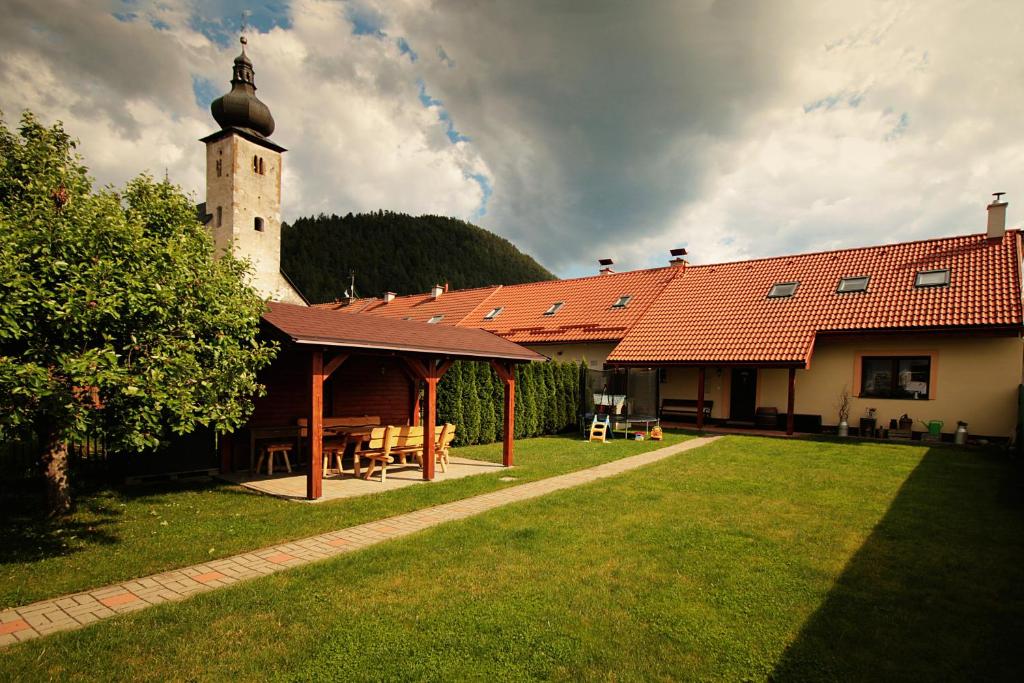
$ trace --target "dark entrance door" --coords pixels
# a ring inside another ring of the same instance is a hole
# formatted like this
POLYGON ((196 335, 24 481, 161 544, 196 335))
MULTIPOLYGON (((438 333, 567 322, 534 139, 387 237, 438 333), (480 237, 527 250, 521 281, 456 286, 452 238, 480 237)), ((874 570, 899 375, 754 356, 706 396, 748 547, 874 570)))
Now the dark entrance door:
POLYGON ((736 421, 753 422, 756 408, 756 398, 757 368, 733 368, 731 375, 730 400, 730 421, 736 421))

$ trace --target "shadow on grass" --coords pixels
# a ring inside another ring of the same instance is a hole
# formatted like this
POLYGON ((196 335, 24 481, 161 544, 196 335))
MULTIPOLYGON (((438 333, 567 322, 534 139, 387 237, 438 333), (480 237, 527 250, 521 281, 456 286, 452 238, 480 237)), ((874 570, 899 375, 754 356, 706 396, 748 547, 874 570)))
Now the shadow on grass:
POLYGON ((29 481, 0 495, 0 536, 3 540, 3 551, 0 555, 0 565, 33 562, 48 558, 72 555, 93 546, 117 544, 121 540, 115 531, 125 513, 122 504, 136 501, 160 505, 163 496, 189 491, 214 491, 243 495, 257 495, 221 481, 212 480, 199 482, 166 482, 132 486, 120 485, 116 486, 85 483, 78 486, 73 495, 76 507, 68 517, 51 518, 46 515, 45 496, 41 482, 29 481))
POLYGON ((1019 680, 1020 647, 1024 640, 1024 586, 1019 573, 1024 560, 1024 515, 1020 468, 997 455, 937 447, 930 449, 904 483, 884 517, 845 568, 828 595, 784 653, 772 675, 773 680, 1019 680))

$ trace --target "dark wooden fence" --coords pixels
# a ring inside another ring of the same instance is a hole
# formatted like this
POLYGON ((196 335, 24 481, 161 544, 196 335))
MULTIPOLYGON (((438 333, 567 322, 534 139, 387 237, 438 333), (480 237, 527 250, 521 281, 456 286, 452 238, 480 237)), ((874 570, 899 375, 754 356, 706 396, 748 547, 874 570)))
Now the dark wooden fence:
MULTIPOLYGON (((209 430, 198 430, 192 434, 176 437, 159 449, 141 452, 128 452, 108 449, 103 439, 92 435, 72 441, 69 445, 69 463, 74 475, 81 477, 116 478, 133 475, 145 475, 217 467, 217 460, 214 434, 209 430)), ((41 476, 39 443, 33 441, 0 443, 0 481, 12 482, 37 478, 41 476)))

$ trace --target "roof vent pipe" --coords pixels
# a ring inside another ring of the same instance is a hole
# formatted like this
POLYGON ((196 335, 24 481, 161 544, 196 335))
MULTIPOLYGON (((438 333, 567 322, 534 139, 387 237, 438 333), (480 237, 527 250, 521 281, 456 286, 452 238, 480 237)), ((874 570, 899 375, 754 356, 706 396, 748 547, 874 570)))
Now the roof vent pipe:
POLYGON ((670 266, 677 267, 684 267, 687 265, 687 261, 683 257, 688 254, 686 248, 675 248, 670 250, 670 254, 672 257, 669 262, 670 266))
POLYGON ((1001 201, 1001 197, 1006 193, 1003 192, 992 193, 995 199, 987 208, 988 215, 987 226, 987 238, 995 240, 1001 239, 1005 235, 1006 225, 1006 212, 1007 202, 1001 201))
POLYGON ((599 265, 602 266, 599 271, 601 275, 606 275, 611 274, 615 272, 612 266, 615 262, 609 258, 603 258, 599 260, 599 265))
POLYGON ((435 284, 431 291, 431 295, 433 299, 437 299, 441 296, 444 291, 444 289, 441 285, 435 284))
POLYGON ((396 292, 386 291, 383 297, 384 303, 389 303, 394 300, 396 296, 396 292))

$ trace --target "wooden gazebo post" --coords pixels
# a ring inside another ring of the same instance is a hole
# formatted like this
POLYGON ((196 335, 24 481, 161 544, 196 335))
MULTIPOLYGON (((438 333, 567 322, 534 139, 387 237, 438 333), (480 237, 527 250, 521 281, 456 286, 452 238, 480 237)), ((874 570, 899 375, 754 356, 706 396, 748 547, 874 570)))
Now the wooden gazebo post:
POLYGON ((450 367, 453 361, 443 361, 433 358, 429 358, 424 361, 408 357, 403 357, 404 362, 414 376, 426 383, 423 426, 424 440, 424 454, 423 476, 424 480, 433 480, 435 469, 435 450, 436 396, 437 384, 450 367))
POLYGON ((322 495, 322 456, 323 434, 323 385, 324 381, 323 364, 323 350, 318 348, 311 352, 311 397, 308 435, 310 440, 309 448, 310 460, 307 476, 307 499, 312 500, 319 499, 322 495))
POLYGON ((788 377, 788 393, 787 416, 787 435, 794 435, 794 420, 795 390, 795 379, 796 367, 790 367, 788 377))
POLYGON ((322 495, 322 482, 323 410, 323 388, 325 380, 348 358, 349 353, 341 353, 333 357, 325 366, 323 348, 314 348, 311 353, 310 396, 310 411, 308 419, 308 430, 310 460, 307 475, 307 500, 318 500, 322 495))
POLYGON ((492 360, 491 365, 504 384, 504 393, 503 450, 503 466, 510 467, 514 465, 514 452, 515 386, 514 364, 508 363, 502 363, 496 360, 492 360))
POLYGON ((696 423, 697 430, 703 430, 704 426, 704 406, 705 384, 705 367, 701 366, 698 370, 697 412, 696 423))

